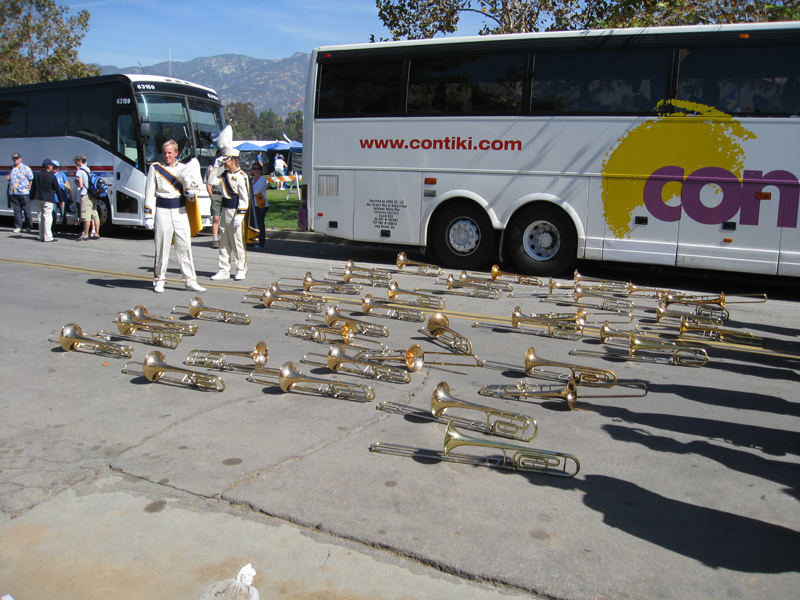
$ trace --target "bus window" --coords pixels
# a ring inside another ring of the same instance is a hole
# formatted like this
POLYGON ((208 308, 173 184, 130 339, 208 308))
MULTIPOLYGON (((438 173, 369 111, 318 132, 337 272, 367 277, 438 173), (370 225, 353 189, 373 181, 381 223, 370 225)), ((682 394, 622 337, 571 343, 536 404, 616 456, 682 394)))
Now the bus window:
POLYGON ((162 160, 161 148, 165 142, 171 139, 177 143, 179 148, 179 160, 184 160, 191 155, 191 140, 188 136, 188 116, 185 104, 182 98, 157 94, 137 94, 137 99, 140 115, 149 117, 151 131, 146 159, 147 163, 162 160))
POLYGON ((402 72, 403 60, 387 60, 382 61, 349 62, 345 63, 324 63, 319 66, 319 80, 317 102, 317 117, 328 117, 400 115, 402 96, 401 89, 403 81, 402 72))
POLYGON ((535 54, 532 87, 531 112, 544 114, 577 113, 601 114, 608 113, 639 114, 654 114, 658 103, 666 98, 666 89, 671 51, 667 49, 652 50, 539 53, 535 54))
POLYGON ((797 85, 797 76, 800 71, 800 47, 751 47, 743 45, 735 48, 689 48, 681 50, 677 92, 677 99, 706 106, 730 114, 748 114, 752 116, 761 116, 798 113, 800 97, 793 103, 784 101, 792 96, 792 87, 797 85))
POLYGON ((112 111, 113 107, 112 92, 112 85, 106 84, 101 86, 83 86, 74 89, 70 92, 68 134, 88 138, 94 142, 111 149, 112 131, 112 111))
POLYGON ((25 132, 25 121, 26 115, 27 95, 22 95, 4 94, 0 96, 0 137, 5 137, 22 136, 25 132))
POLYGON ((408 114, 441 114, 464 115, 493 114, 520 114, 522 107, 522 94, 527 62, 527 53, 522 52, 513 54, 475 55, 412 59, 410 63, 407 108, 408 114))
POLYGON ((213 140, 217 136, 224 126, 224 118, 221 105, 210 102, 189 98, 189 108, 199 160, 202 166, 208 166, 213 162, 216 152, 216 146, 213 140))
POLYGON ((66 122, 67 90, 51 90, 34 92, 29 94, 27 134, 33 136, 55 135, 62 136, 66 130, 66 122))
POLYGON ((136 140, 136 135, 134 127, 134 117, 130 114, 119 114, 117 121, 117 151, 129 161, 133 164, 138 165, 138 152, 136 140))

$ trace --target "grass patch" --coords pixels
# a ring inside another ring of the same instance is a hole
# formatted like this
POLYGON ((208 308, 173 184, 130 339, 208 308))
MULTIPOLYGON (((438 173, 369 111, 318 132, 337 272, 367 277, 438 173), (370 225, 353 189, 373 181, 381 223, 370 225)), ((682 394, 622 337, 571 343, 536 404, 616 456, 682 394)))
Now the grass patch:
POLYGON ((266 197, 269 204, 269 210, 266 215, 265 220, 266 227, 270 228, 288 230, 298 230, 297 219, 297 214, 301 206, 301 202, 298 198, 295 190, 292 190, 291 195, 286 188, 285 190, 267 190, 266 197))

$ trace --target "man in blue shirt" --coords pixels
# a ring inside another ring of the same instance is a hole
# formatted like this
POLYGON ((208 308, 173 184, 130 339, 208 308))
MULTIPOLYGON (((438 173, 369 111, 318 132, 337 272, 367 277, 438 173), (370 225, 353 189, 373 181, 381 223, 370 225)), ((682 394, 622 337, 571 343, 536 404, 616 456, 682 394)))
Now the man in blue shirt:
POLYGON ((33 174, 31 169, 22 163, 21 156, 17 153, 12 155, 14 166, 9 174, 5 177, 9 182, 8 194, 14 213, 15 224, 14 233, 20 233, 22 228, 25 224, 25 219, 27 219, 27 225, 26 232, 32 233, 32 221, 29 196, 31 183, 33 179, 33 174))

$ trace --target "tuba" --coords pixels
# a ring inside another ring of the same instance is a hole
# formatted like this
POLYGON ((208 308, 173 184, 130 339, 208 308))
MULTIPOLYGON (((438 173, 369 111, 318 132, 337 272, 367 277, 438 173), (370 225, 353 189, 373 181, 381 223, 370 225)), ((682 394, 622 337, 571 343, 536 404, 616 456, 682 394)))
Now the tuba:
POLYGON ((311 353, 304 355, 300 362, 320 366, 324 366, 335 372, 342 372, 357 375, 363 378, 385 381, 392 383, 410 383, 411 379, 408 372, 392 368, 380 363, 361 358, 348 356, 342 346, 334 344, 330 346, 327 356, 311 353), (324 362, 309 360, 311 356, 327 358, 324 362), (347 367, 348 363, 355 366, 347 367))
POLYGON ((137 305, 132 309, 131 313, 136 320, 146 325, 172 329, 177 331, 184 336, 192 336, 196 334, 198 327, 196 324, 191 324, 175 321, 172 317, 168 318, 152 315, 151 316, 144 305, 137 305))
POLYGON ((400 252, 397 257, 396 262, 398 269, 402 270, 407 266, 416 266, 416 271, 411 274, 436 277, 441 276, 443 272, 441 268, 435 265, 413 261, 409 260, 404 252, 400 252))
POLYGON ((268 358, 268 348, 265 342, 261 341, 256 344, 255 349, 248 351, 226 351, 194 350, 189 353, 185 362, 189 365, 199 365, 207 368, 218 369, 224 371, 237 371, 250 373, 255 368, 263 367, 267 364, 268 358), (230 363, 227 358, 232 356, 243 357, 251 359, 251 362, 244 364, 230 363))
POLYGON ((206 391, 221 391, 225 390, 225 384, 219 377, 212 375, 181 368, 168 366, 164 356, 160 351, 154 350, 145 357, 141 371, 132 367, 139 364, 132 362, 128 363, 123 367, 122 372, 128 374, 141 374, 151 382, 162 382, 185 386, 206 391), (174 377, 166 376, 165 373, 178 373, 181 377, 174 377))
POLYGON ((458 431, 451 420, 446 429, 443 452, 385 443, 376 443, 370 446, 370 451, 419 458, 424 458, 517 471, 530 472, 566 477, 572 477, 580 471, 580 464, 577 458, 573 455, 543 450, 530 449, 503 443, 483 440, 466 436, 458 431), (459 446, 470 446, 501 450, 502 456, 486 457, 451 452, 459 446), (510 458, 508 452, 512 453, 510 458))
POLYGON ((441 310, 445 308, 445 299, 433 295, 421 293, 414 291, 407 291, 401 290, 396 282, 393 281, 389 284, 387 292, 388 298, 397 304, 405 304, 428 309, 441 310), (409 295, 415 297, 415 301, 402 301, 397 299, 397 295, 409 295))
POLYGON ((362 402, 367 402, 373 400, 375 396, 373 388, 367 386, 344 383, 337 380, 330 380, 308 377, 297 371, 295 364, 287 361, 278 369, 263 368, 253 370, 248 377, 248 381, 261 384, 275 385, 275 380, 284 393, 292 392, 338 398, 362 402))
POLYGON ((250 319, 248 315, 241 313, 207 307, 203 305, 201 297, 192 298, 188 307, 178 306, 172 308, 172 314, 187 314, 196 319, 202 319, 240 325, 250 325, 250 319))
POLYGON ((84 335, 79 325, 75 323, 71 323, 66 325, 60 330, 53 331, 49 340, 55 342, 59 342, 62 348, 66 351, 88 349, 97 354, 109 356, 131 358, 133 351, 132 347, 113 343, 102 337, 95 337, 84 335))
POLYGON ((459 354, 472 355, 473 353, 471 340, 457 333, 453 330, 449 328, 449 320, 447 316, 442 313, 436 313, 429 318, 426 328, 422 328, 417 331, 435 340, 459 354))

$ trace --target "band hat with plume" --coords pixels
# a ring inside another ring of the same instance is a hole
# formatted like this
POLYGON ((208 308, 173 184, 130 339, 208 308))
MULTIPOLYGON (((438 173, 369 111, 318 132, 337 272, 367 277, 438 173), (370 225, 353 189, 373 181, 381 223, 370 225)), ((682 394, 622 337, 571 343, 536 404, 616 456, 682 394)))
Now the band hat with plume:
POLYGON ((233 132, 231 126, 227 125, 214 140, 223 156, 230 157, 239 157, 239 151, 233 147, 233 132))

